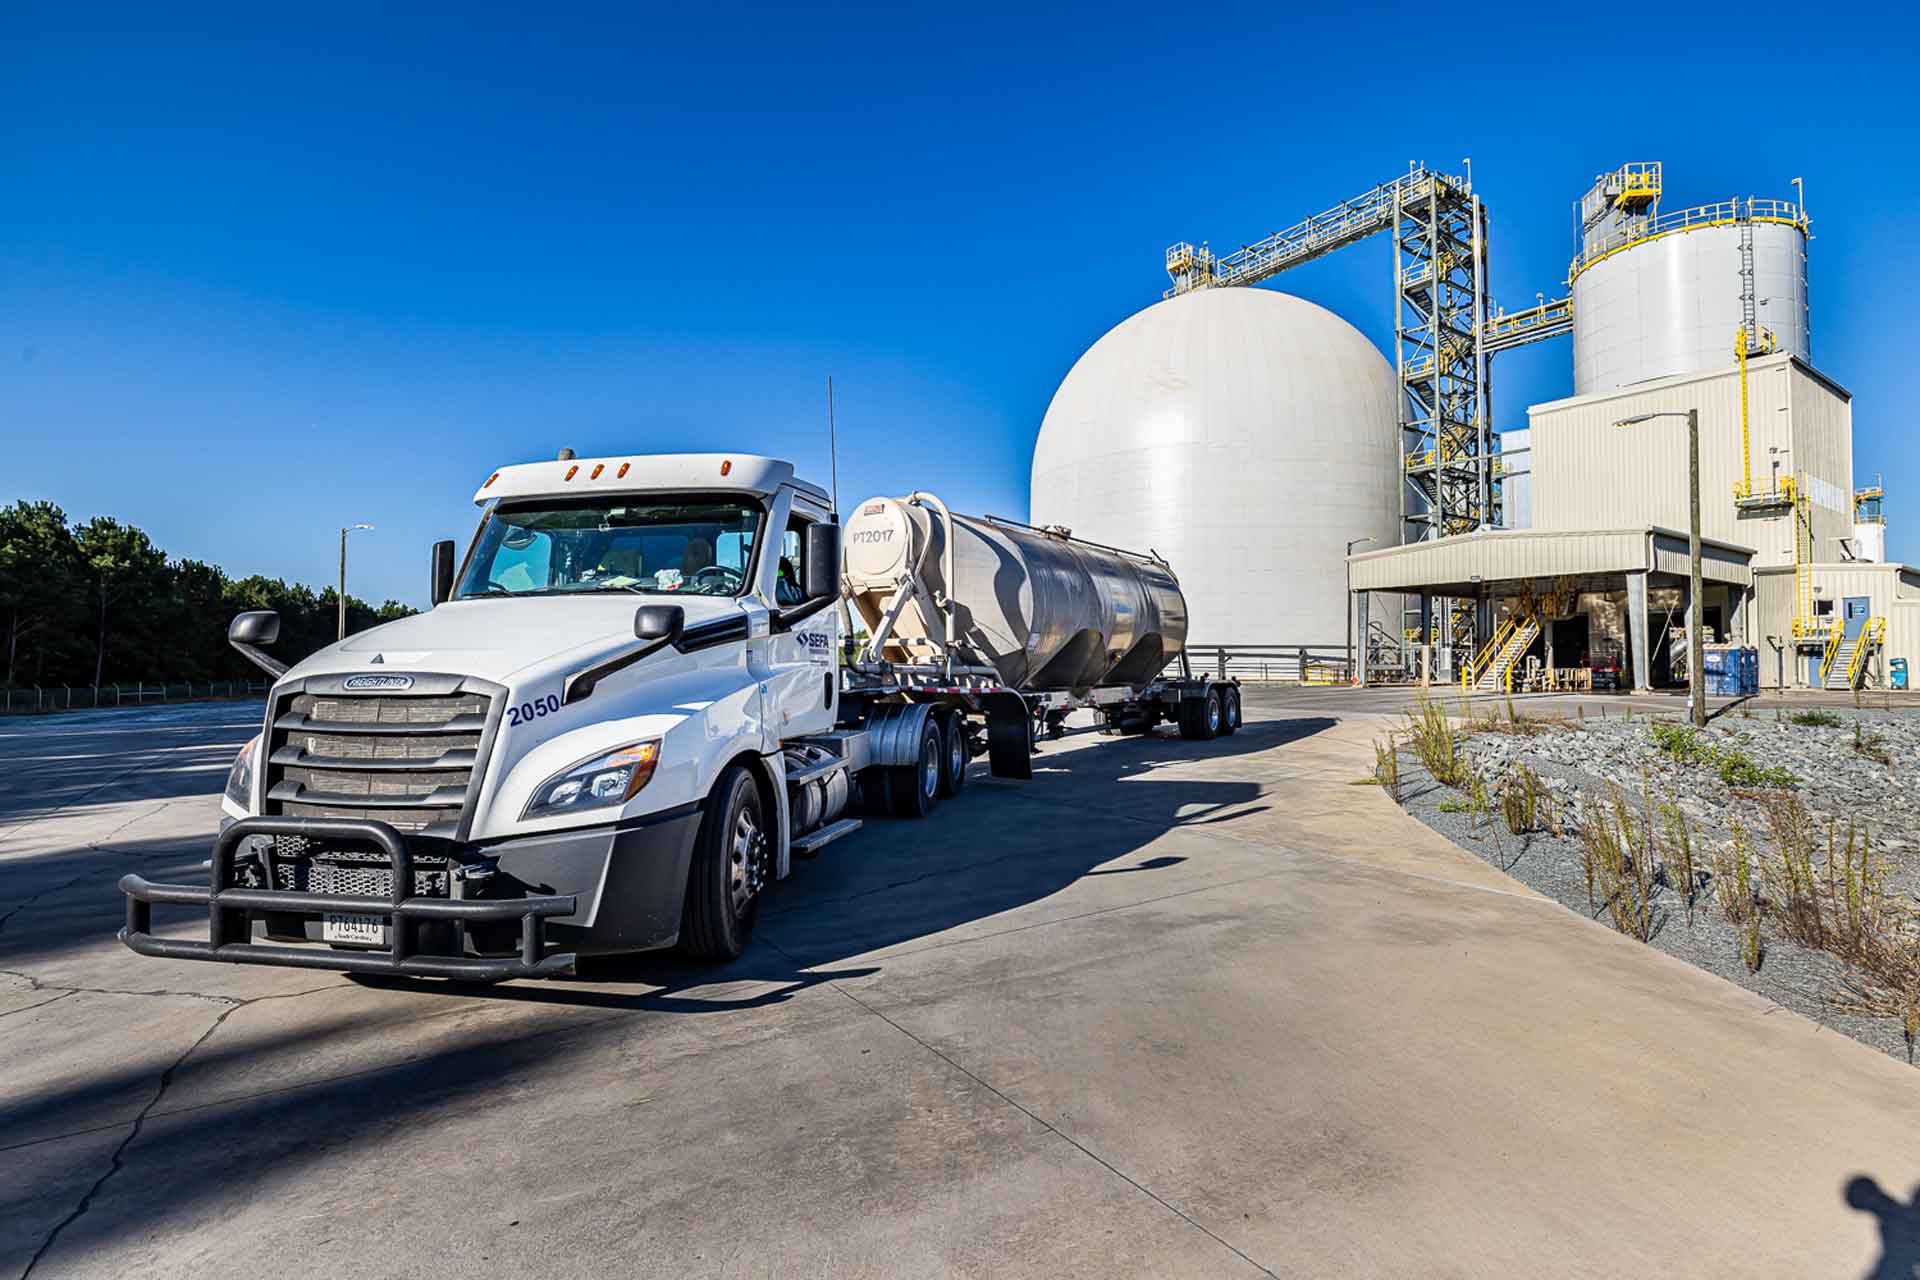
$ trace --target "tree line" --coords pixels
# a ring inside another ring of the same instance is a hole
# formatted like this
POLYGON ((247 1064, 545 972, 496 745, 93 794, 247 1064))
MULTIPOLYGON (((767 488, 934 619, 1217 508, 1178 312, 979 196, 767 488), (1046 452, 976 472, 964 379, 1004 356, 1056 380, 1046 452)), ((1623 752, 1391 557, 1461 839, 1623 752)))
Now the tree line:
MULTIPOLYGON (((240 611, 271 608, 282 616, 280 639, 271 652, 289 664, 336 640, 338 592, 255 575, 233 580, 219 566, 167 555, 139 528, 102 515, 75 526, 53 502, 22 500, 0 510, 0 658, 5 659, 0 684, 93 686, 143 680, 257 680, 262 673, 226 645, 227 624, 240 611)), ((347 628, 350 633, 412 613, 412 609, 390 599, 376 608, 348 595, 347 628)))

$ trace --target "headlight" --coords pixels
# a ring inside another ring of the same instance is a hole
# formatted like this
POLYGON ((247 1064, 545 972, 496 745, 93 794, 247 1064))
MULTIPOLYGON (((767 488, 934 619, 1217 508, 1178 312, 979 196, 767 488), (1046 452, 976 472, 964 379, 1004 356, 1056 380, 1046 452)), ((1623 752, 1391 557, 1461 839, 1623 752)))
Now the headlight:
POLYGON ((225 787, 225 796, 246 809, 251 803, 254 777, 254 756, 260 740, 256 734, 242 747, 231 768, 225 787))
POLYGON ((653 740, 629 745, 582 761, 553 776, 536 789, 523 815, 528 818, 549 816, 624 804, 649 781, 655 769, 660 751, 660 740, 653 740))

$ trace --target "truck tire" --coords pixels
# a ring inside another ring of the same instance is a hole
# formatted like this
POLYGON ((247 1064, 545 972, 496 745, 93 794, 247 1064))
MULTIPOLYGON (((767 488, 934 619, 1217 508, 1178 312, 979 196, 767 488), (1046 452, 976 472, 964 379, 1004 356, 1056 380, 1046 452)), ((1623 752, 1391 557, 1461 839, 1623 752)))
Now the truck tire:
POLYGON ((916 748, 914 765, 888 767, 886 787, 894 816, 901 818, 923 818, 932 813, 940 798, 944 755, 942 735, 937 718, 930 715, 923 720, 916 748))
POLYGON ((1218 734, 1221 717, 1220 698, 1217 689, 1209 688, 1202 699, 1182 699, 1179 705, 1179 721, 1181 737, 1191 740, 1209 740, 1218 734))
POLYGON ((1219 736, 1229 736, 1235 733, 1242 723, 1242 715, 1239 688, 1229 685, 1217 686, 1221 707, 1219 736))
POLYGON ((687 954, 705 960, 733 960, 743 952, 751 935, 764 888, 771 875, 773 853, 763 798, 751 773, 742 765, 731 766, 716 783, 707 812, 696 837, 683 910, 680 945, 687 954))
POLYGON ((970 757, 964 716, 957 712, 951 712, 939 718, 942 750, 942 768, 940 782, 940 795, 946 798, 957 796, 965 786, 966 772, 970 757))

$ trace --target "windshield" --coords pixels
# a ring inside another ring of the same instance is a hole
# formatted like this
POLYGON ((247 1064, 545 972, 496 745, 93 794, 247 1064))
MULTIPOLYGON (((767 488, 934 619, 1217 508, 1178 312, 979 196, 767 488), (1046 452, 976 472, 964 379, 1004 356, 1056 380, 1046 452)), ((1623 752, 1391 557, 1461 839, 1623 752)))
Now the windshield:
POLYGON ((487 516, 457 593, 458 598, 620 591, 725 596, 743 595, 750 581, 753 549, 761 515, 759 508, 736 500, 653 498, 616 504, 598 500, 525 503, 497 507, 487 516))

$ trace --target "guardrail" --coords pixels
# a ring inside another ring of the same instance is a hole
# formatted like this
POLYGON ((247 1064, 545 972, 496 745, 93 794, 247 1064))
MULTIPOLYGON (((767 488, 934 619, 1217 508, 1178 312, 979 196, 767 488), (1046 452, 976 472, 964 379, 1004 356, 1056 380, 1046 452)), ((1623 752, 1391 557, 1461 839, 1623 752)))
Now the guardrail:
POLYGON ((151 686, 139 681, 130 689, 122 684, 93 686, 37 685, 0 687, 0 714, 28 714, 158 703, 264 696, 269 686, 267 682, 234 681, 184 682, 159 682, 151 686))
POLYGON ((1791 225, 1806 229, 1807 221, 1803 208, 1791 201, 1753 198, 1735 199, 1669 212, 1620 229, 1596 243, 1586 247, 1573 259, 1568 276, 1569 285, 1582 272, 1596 263, 1626 248, 1673 233, 1750 221, 1791 225))
POLYGON ((1267 681, 1318 684, 1338 684, 1351 682, 1351 668, 1344 645, 1189 645, 1185 649, 1187 659, 1196 673, 1209 674, 1218 679, 1238 678, 1244 681, 1267 681))

